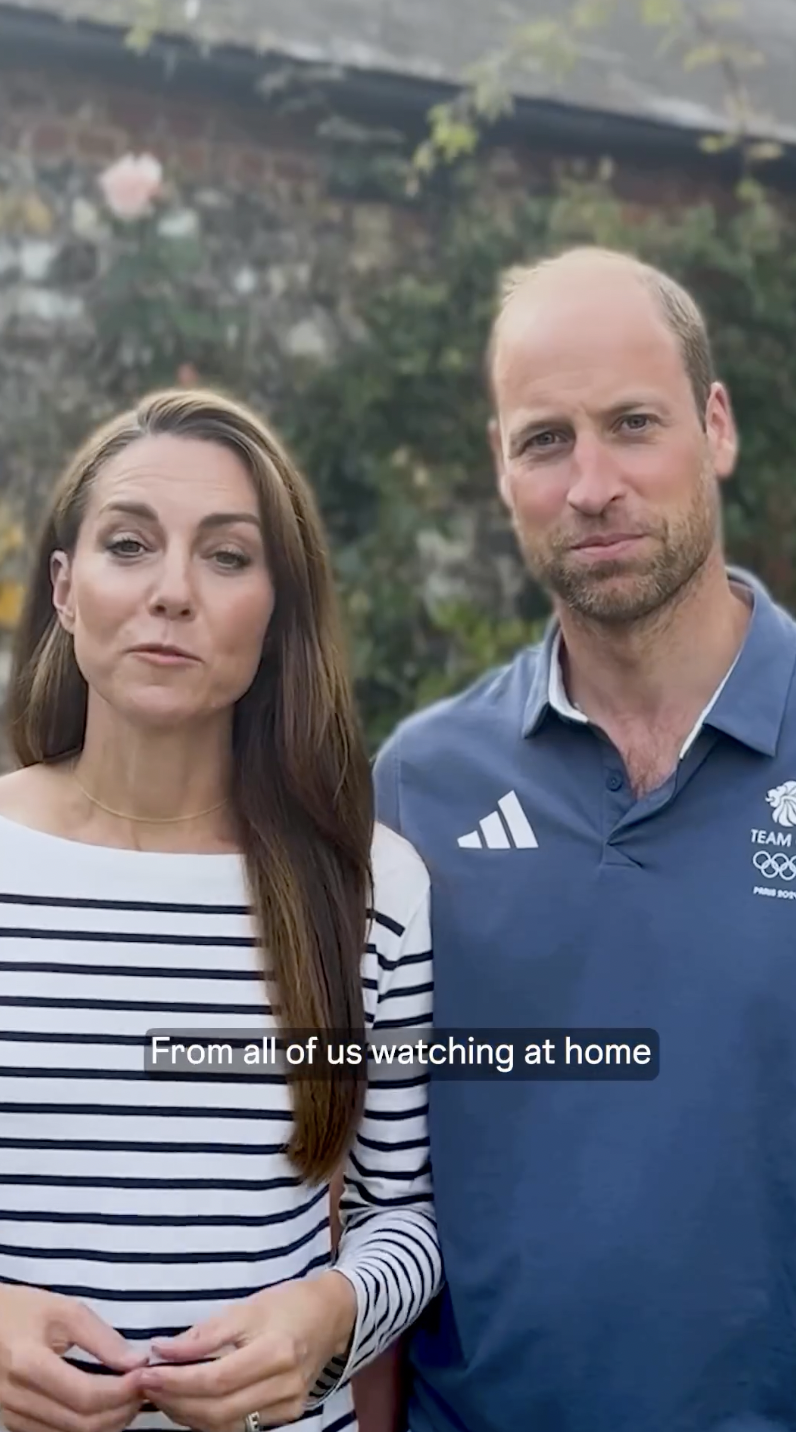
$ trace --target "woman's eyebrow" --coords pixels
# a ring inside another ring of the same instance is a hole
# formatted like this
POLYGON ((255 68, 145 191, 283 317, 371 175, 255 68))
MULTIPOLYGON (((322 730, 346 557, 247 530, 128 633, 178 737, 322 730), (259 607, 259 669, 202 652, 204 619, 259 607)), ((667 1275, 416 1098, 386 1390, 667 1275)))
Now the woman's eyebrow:
POLYGON ((157 521, 157 514, 149 505, 140 503, 120 501, 106 503, 100 510, 100 516, 109 511, 126 515, 133 516, 152 521, 157 521))
POLYGON ((250 512, 224 512, 207 515, 199 523, 200 528, 207 528, 238 523, 247 523, 255 526, 260 530, 261 524, 258 516, 250 512))
MULTIPOLYGON (((261 525, 259 517, 251 512, 221 512, 209 514, 200 520, 199 527, 204 529, 239 523, 248 523, 260 529, 261 525)), ((101 510, 101 515, 106 512, 114 512, 154 522, 160 521, 154 509, 147 504, 133 502, 115 501, 107 504, 101 510)))

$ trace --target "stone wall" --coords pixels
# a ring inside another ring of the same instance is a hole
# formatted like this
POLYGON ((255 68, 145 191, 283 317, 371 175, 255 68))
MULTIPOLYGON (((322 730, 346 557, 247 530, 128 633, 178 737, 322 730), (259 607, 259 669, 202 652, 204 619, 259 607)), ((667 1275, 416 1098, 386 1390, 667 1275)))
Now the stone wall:
POLYGON ((190 310, 172 362, 157 370, 158 382, 201 380, 209 341, 200 324, 214 314, 213 366, 234 373, 235 391, 266 411, 297 363, 333 361, 338 345, 358 332, 357 295, 363 283, 397 262, 411 263, 412 247, 425 241, 409 208, 341 193, 327 152, 299 125, 268 116, 263 106, 184 96, 164 85, 153 93, 63 69, 9 72, 0 65, 0 684, 11 613, 16 609, 29 541, 4 541, 3 532, 36 530, 44 496, 70 451, 88 430, 117 405, 120 392, 134 398, 146 366, 146 334, 101 332, 112 269, 136 248, 135 225, 120 223, 109 209, 99 179, 122 155, 150 153, 162 163, 165 187, 156 205, 157 237, 167 258, 171 244, 177 266, 186 243, 194 247, 190 310))
MULTIPOLYGON (((278 385, 285 363, 294 358, 331 359, 337 343, 356 329, 354 292, 364 276, 406 255, 416 229, 409 211, 385 203, 348 200, 337 195, 322 153, 283 124, 267 123, 261 111, 149 94, 51 73, 0 73, 0 492, 30 491, 30 459, 15 440, 21 424, 29 423, 46 446, 47 411, 90 413, 93 399, 88 384, 99 289, 120 240, 111 223, 97 180, 108 165, 126 153, 152 153, 164 166, 167 192, 162 203, 161 237, 179 242, 194 236, 202 242, 203 262, 192 283, 199 310, 205 302, 237 314, 246 309, 246 343, 258 349, 257 380, 263 386, 278 385)), ((37 498, 63 454, 50 451, 32 486, 37 498)), ((180 361, 189 364, 195 355, 186 347, 180 361)), ((235 345, 233 321, 226 338, 235 345)))

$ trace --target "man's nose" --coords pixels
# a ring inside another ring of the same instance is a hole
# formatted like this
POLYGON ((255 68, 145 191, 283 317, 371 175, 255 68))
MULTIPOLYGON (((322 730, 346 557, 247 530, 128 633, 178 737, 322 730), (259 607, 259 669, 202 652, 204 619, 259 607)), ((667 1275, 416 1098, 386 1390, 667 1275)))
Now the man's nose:
POLYGON ((579 511, 591 516, 599 515, 623 490, 620 468, 610 450, 597 434, 586 433, 578 435, 572 457, 572 478, 568 493, 568 503, 579 511))

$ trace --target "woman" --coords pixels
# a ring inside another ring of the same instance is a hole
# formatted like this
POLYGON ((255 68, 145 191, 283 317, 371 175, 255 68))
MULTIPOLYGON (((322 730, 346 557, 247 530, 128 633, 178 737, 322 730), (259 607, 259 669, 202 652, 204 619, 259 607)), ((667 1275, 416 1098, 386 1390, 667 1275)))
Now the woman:
POLYGON ((348 1380, 409 1326, 440 1285, 440 1260, 431 1202, 424 1081, 418 1076, 363 1080, 354 1067, 288 1079, 286 1071, 146 1069, 152 1033, 184 1029, 263 1036, 298 1031, 420 1030, 432 1011, 427 874, 412 847, 372 821, 369 769, 342 660, 329 561, 310 492, 281 447, 251 412, 212 393, 157 393, 95 434, 66 471, 47 514, 19 632, 9 695, 10 731, 21 768, 0 781, 0 1425, 8 1432, 121 1432, 128 1428, 237 1432, 296 1423, 329 1432, 357 1426, 348 1380), (329 1179, 345 1160, 341 1244, 331 1251, 329 1179))

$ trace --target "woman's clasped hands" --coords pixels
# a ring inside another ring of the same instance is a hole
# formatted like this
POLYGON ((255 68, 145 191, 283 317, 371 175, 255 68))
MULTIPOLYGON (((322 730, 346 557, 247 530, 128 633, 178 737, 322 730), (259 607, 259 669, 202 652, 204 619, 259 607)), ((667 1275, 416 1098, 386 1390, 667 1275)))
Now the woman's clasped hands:
POLYGON ((149 1400, 180 1425, 190 1427, 193 1432, 240 1432, 247 1416, 257 1412, 261 1424, 275 1426, 297 1420, 306 1409, 308 1396, 331 1358, 346 1356, 356 1321, 356 1295, 346 1276, 330 1271, 321 1276, 279 1284, 241 1302, 179 1336, 153 1342, 153 1352, 169 1363, 146 1367, 137 1377, 149 1400), (213 1361, 196 1364, 203 1357, 213 1361))
POLYGON ((29 1288, 0 1289, 0 1407, 8 1432, 125 1432, 147 1402, 193 1432, 240 1432, 248 1415, 257 1413, 262 1424, 276 1426, 299 1419, 320 1374, 332 1357, 346 1357, 356 1320, 356 1298, 349 1280, 335 1271, 313 1278, 283 1283, 260 1292, 174 1338, 153 1341, 152 1353, 162 1361, 153 1366, 146 1355, 137 1355, 122 1337, 77 1300, 29 1288), (101 1376, 76 1369, 63 1359, 69 1349, 79 1349, 94 1356, 117 1376, 101 1376))
POLYGON ((29 1287, 0 1287, 0 1418, 9 1432, 122 1432, 131 1426, 145 1400, 137 1378, 148 1356, 136 1354, 124 1339, 78 1300, 29 1287), (68 1364, 63 1357, 71 1348, 90 1354, 117 1376, 93 1374, 68 1364))

